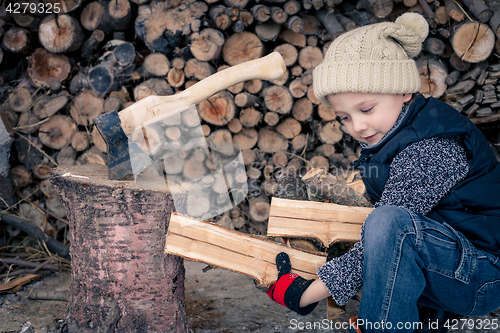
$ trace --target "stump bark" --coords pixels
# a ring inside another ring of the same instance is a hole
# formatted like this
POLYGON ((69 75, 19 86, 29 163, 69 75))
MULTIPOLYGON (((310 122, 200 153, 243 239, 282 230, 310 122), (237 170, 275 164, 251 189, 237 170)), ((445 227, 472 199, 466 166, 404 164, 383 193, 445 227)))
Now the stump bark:
POLYGON ((70 333, 105 332, 188 332, 184 300, 184 270, 182 258, 163 253, 170 214, 174 209, 174 197, 179 211, 179 202, 186 202, 181 190, 161 188, 148 190, 141 189, 133 182, 108 181, 107 167, 95 164, 54 168, 50 180, 58 191, 66 208, 71 234, 72 283, 71 292, 63 330, 70 333))

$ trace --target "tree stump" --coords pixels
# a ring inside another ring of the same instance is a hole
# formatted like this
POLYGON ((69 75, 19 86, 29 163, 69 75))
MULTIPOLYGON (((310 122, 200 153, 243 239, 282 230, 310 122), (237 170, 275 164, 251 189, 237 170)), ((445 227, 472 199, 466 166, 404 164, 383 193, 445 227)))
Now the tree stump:
POLYGON ((61 196, 70 222, 71 238, 72 280, 71 296, 68 306, 63 331, 70 333, 117 332, 188 332, 184 300, 184 270, 182 258, 164 253, 165 240, 171 212, 182 210, 185 197, 182 192, 173 188, 142 189, 133 182, 112 181, 108 180, 106 167, 94 164, 53 168, 50 179, 61 196))

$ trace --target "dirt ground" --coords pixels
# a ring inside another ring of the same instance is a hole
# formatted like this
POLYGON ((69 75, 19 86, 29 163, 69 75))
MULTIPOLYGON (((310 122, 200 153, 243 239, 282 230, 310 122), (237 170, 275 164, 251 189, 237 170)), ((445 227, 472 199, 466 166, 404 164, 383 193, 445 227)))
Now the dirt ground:
MULTIPOLYGON (((326 303, 322 301, 310 315, 302 317, 271 301, 266 294, 258 290, 253 283, 253 279, 244 275, 217 268, 202 272, 206 265, 198 262, 185 261, 186 273, 186 311, 189 318, 189 325, 191 333, 248 332, 258 332, 262 333, 273 332, 346 332, 346 330, 335 328, 335 323, 326 322, 326 303), (308 329, 308 326, 316 325, 317 328, 308 329)), ((56 333, 66 310, 66 301, 53 301, 31 300, 27 298, 32 290, 69 290, 71 279, 70 273, 52 275, 27 285, 15 294, 0 294, 0 332, 5 333, 9 332, 19 333, 25 322, 29 321, 38 332, 56 333)), ((347 305, 345 315, 341 317, 339 325, 357 313, 358 301, 350 301, 347 305)), ((454 333, 477 332, 500 332, 500 328, 496 330, 475 329, 468 329, 466 324, 462 330, 459 322, 459 329, 453 330, 454 333)), ((473 318, 475 322, 486 319, 500 321, 500 310, 487 316, 473 318)))

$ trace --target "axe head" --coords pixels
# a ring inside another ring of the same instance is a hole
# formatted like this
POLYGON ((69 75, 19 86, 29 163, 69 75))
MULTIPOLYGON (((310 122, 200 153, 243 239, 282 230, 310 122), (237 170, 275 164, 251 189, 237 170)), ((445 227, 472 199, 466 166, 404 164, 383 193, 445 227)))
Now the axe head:
POLYGON ((93 119, 93 121, 107 145, 108 173, 109 180, 134 180, 134 174, 139 173, 145 169, 153 163, 152 159, 136 144, 128 139, 123 130, 121 124, 117 111, 115 110, 100 116, 93 119))

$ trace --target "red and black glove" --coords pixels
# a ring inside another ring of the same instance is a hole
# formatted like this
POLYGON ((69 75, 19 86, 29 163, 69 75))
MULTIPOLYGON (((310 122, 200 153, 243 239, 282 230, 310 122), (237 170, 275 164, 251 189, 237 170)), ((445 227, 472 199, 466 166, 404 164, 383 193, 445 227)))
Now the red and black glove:
POLYGON ((276 263, 278 271, 278 279, 270 288, 266 293, 269 297, 278 303, 301 315, 306 315, 314 310, 318 303, 318 302, 309 305, 305 307, 300 307, 300 300, 304 292, 315 279, 307 280, 294 273, 291 273, 291 263, 289 257, 286 253, 282 252, 276 256, 276 263))

